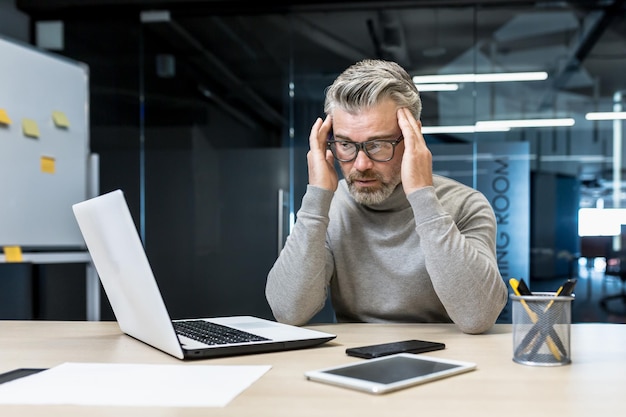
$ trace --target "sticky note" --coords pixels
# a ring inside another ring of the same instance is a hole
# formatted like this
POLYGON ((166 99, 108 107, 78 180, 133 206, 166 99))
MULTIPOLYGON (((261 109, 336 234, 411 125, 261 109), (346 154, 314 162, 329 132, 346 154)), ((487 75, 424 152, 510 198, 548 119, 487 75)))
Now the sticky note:
POLYGON ((59 127, 60 128, 69 128, 70 124, 68 119, 64 112, 60 111, 53 111, 52 116, 55 126, 59 127))
POLYGON ((12 123, 12 122, 7 113, 6 110, 2 109, 0 109, 0 124, 9 125, 12 123))
POLYGON ((44 173, 53 174, 55 173, 55 158, 46 156, 42 156, 40 160, 41 171, 44 173))
POLYGON ((35 120, 29 119, 23 119, 22 122, 22 126, 23 134, 26 136, 34 138, 38 138, 39 136, 39 129, 37 124, 35 120))
POLYGON ((5 261, 8 262, 22 262, 23 258, 22 259, 22 254, 21 247, 19 246, 4 246, 3 248, 5 256, 5 261))

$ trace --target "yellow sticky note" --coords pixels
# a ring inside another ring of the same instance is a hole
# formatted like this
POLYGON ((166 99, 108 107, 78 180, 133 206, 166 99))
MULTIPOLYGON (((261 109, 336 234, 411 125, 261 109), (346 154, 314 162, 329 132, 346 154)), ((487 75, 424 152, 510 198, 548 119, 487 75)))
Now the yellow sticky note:
POLYGON ((22 254, 21 247, 19 246, 4 246, 3 248, 6 262, 22 262, 23 258, 22 259, 22 254))
POLYGON ((0 109, 0 124, 9 125, 12 123, 12 122, 7 113, 6 110, 2 109, 0 109))
POLYGON ((42 156, 40 160, 41 171, 45 173, 52 174, 56 173, 55 172, 55 158, 46 156, 42 156))
POLYGON ((52 116, 54 123, 57 127, 64 128, 69 128, 70 124, 68 119, 64 112, 60 111, 53 111, 52 116))
POLYGON ((40 133, 39 134, 39 129, 37 124, 35 120, 29 119, 23 119, 22 122, 22 126, 23 134, 26 136, 34 138, 38 138, 40 133))

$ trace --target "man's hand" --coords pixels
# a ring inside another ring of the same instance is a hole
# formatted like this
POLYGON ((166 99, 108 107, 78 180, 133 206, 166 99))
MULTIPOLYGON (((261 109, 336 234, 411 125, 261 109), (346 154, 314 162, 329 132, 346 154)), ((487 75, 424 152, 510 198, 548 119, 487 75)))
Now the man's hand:
POLYGON ((310 144, 310 149, 307 155, 309 178, 309 185, 315 186, 332 191, 336 191, 338 184, 338 176, 334 164, 334 159, 331 151, 327 149, 327 141, 332 125, 331 117, 327 116, 325 120, 318 118, 312 127, 309 140, 310 144))
POLYGON ((412 114, 407 108, 399 108, 397 112, 398 123, 403 135, 405 148, 402 160, 401 173, 402 184, 406 195, 424 187, 433 185, 432 170, 432 155, 427 146, 421 131, 421 122, 417 121, 412 114))

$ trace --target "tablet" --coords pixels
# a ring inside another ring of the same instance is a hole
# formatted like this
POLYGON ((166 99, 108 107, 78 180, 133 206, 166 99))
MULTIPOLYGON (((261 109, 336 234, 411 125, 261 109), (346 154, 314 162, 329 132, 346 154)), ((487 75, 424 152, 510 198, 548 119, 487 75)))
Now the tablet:
POLYGON ((37 373, 47 369, 41 368, 19 368, 11 371, 0 374, 0 384, 7 382, 37 373))
POLYGON ((476 363, 444 359, 407 353, 402 353, 350 364, 305 372, 305 377, 310 380, 363 391, 374 394, 381 394, 455 375, 476 369, 476 363))

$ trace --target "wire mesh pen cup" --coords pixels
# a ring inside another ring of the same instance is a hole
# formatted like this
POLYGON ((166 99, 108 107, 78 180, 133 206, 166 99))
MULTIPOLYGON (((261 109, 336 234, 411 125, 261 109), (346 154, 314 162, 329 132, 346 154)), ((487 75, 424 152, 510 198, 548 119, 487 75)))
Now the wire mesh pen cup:
POLYGON ((571 363, 570 337, 571 333, 571 303, 575 297, 571 296, 558 296, 554 293, 544 293, 539 292, 526 296, 510 295, 512 302, 513 361, 521 364, 537 366, 559 366, 571 363))

